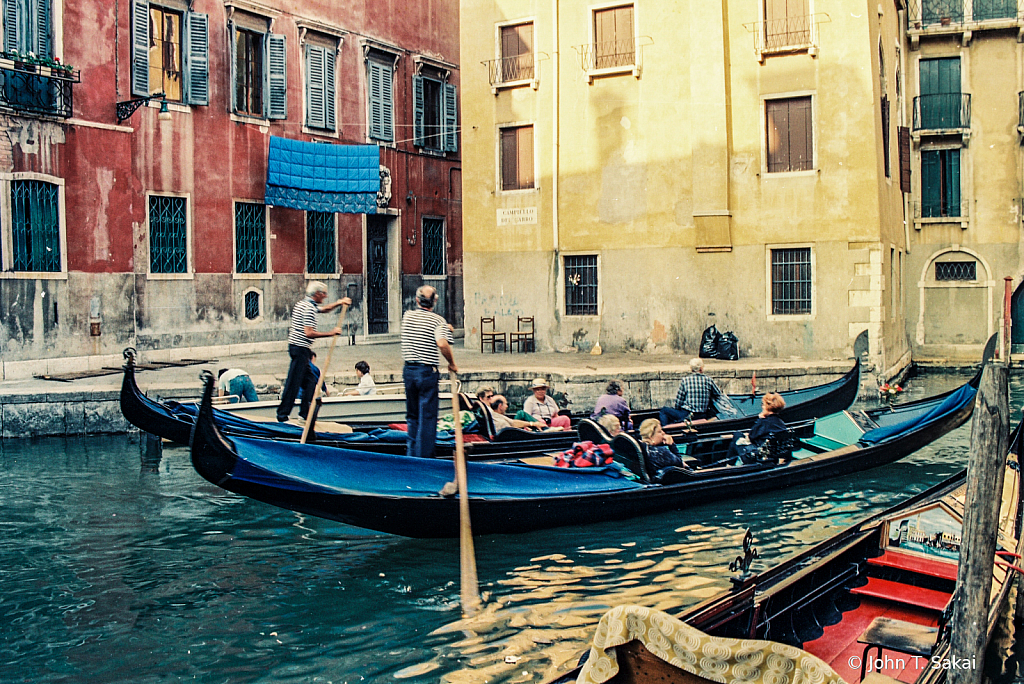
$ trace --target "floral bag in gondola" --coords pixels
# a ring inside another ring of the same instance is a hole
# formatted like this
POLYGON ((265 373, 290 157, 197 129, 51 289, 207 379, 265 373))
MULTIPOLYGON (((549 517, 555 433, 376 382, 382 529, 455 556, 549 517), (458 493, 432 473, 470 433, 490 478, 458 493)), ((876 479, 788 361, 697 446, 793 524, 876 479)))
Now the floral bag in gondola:
POLYGON ((572 444, 572 448, 554 455, 554 465, 559 467, 574 468, 610 465, 613 463, 611 446, 607 444, 594 444, 591 440, 572 444))

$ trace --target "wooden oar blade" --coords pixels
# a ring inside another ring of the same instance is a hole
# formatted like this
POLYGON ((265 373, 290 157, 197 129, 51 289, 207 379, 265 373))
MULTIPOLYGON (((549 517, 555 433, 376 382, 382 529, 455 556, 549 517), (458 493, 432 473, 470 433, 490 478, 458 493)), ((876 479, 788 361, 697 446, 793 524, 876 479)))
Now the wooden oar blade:
POLYGON ((457 388, 457 376, 454 371, 450 371, 452 390, 453 413, 456 444, 455 464, 459 498, 460 522, 460 554, 461 600, 464 616, 471 617, 479 611, 481 605, 475 559, 475 554, 470 521, 467 474, 459 399, 457 388))

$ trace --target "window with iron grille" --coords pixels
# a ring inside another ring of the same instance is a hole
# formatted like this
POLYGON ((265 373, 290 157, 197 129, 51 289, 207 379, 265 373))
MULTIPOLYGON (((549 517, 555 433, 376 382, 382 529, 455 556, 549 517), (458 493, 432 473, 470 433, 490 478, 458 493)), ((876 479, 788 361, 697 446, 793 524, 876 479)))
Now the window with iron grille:
POLYGON ((260 299, 260 293, 257 291, 249 291, 244 294, 244 314, 246 319, 253 320, 259 318, 261 312, 260 299))
POLYGON ((187 199, 179 197, 150 196, 149 205, 149 234, 150 256, 150 273, 187 273, 187 199))
POLYGON ((236 273, 267 273, 267 264, 266 224, 265 205, 261 203, 238 202, 235 206, 236 273))
POLYGON ((565 315, 576 315, 589 316, 598 314, 598 282, 597 255, 564 256, 565 288, 565 315))
POLYGON ((767 171, 771 173, 813 170, 813 141, 811 96, 770 100, 765 101, 767 136, 767 171))
POLYGON ((446 275, 445 237, 444 220, 439 218, 432 218, 424 217, 422 221, 423 275, 446 275))
POLYGON ((772 299, 772 311, 773 315, 810 314, 812 309, 812 289, 811 252, 810 248, 771 249, 772 299))
POLYGON ((336 270, 336 260, 335 217, 333 213, 310 211, 306 211, 306 220, 307 274, 334 274, 336 270))
POLYGON ((594 48, 594 68, 598 69, 631 66, 635 64, 634 18, 633 5, 595 10, 593 14, 595 43, 594 48))
POLYGON ((13 270, 23 272, 61 272, 62 268, 59 214, 59 186, 49 182, 30 180, 12 180, 11 184, 12 242, 13 270))
POLYGON ((935 262, 935 281, 973 281, 977 280, 975 261, 959 262, 935 262))

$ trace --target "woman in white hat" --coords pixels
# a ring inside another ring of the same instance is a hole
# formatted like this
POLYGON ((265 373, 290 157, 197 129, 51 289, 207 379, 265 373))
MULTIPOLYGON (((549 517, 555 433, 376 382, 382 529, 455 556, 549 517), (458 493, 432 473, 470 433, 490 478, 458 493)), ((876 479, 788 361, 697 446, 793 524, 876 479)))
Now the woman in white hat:
POLYGON ((522 410, 535 420, 542 421, 552 427, 561 427, 569 430, 571 426, 569 417, 558 415, 559 408, 556 402, 546 394, 548 387, 547 382, 542 376, 534 379, 530 389, 533 391, 533 396, 526 399, 522 410))

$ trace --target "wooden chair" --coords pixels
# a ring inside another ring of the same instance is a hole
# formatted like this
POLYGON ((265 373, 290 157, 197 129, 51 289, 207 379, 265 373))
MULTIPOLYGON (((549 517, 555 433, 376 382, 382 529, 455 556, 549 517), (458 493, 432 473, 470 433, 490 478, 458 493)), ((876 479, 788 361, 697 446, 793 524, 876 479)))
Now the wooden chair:
POLYGON ((526 317, 519 316, 517 319, 517 330, 509 333, 509 352, 511 353, 513 346, 517 346, 519 352, 531 352, 535 351, 534 321, 534 316, 526 317))
POLYGON ((500 342, 502 346, 502 351, 508 349, 507 333, 503 332, 499 332, 495 330, 495 317, 481 317, 480 322, 481 352, 482 354, 486 345, 491 345, 491 354, 497 351, 496 346, 500 342))

